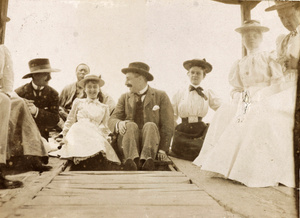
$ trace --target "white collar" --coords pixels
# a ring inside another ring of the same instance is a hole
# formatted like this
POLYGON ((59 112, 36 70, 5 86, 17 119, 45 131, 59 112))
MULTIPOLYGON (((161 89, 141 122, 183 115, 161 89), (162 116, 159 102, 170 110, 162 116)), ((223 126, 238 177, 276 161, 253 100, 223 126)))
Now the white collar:
POLYGON ((44 86, 38 86, 35 84, 34 83, 32 80, 32 85, 35 90, 43 90, 44 88, 44 86))
POLYGON ((190 85, 196 88, 201 87, 200 83, 199 85, 193 85, 191 82, 190 85))
POLYGON ((139 91, 138 94, 143 94, 147 91, 148 87, 148 83, 145 88, 139 91))
POLYGON ((261 50, 260 48, 255 48, 257 49, 248 50, 248 53, 251 54, 256 54, 262 51, 261 50))

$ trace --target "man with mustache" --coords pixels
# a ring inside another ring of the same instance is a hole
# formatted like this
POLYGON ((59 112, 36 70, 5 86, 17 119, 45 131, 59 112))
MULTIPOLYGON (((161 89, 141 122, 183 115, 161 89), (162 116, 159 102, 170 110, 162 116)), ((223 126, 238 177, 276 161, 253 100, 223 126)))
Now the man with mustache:
POLYGON ((49 131, 56 126, 59 120, 59 113, 58 92, 54 89, 48 85, 48 84, 51 79, 51 72, 57 72, 61 70, 51 68, 49 60, 44 58, 39 58, 29 61, 30 73, 27 73, 22 79, 32 78, 32 81, 16 89, 15 91, 20 97, 24 98, 27 105, 43 137, 48 141, 49 135, 49 131))
POLYGON ((153 76, 149 71, 149 66, 142 62, 134 62, 129 64, 129 67, 121 70, 126 76, 126 80, 125 85, 128 87, 130 92, 126 93, 121 96, 113 113, 108 122, 108 126, 112 132, 118 133, 118 149, 122 157, 125 170, 131 170, 133 171, 141 168, 143 170, 155 170, 154 160, 157 159, 162 161, 166 160, 171 140, 174 130, 174 122, 173 109, 169 98, 165 92, 163 91, 152 88, 148 85, 148 81, 153 81, 153 76))

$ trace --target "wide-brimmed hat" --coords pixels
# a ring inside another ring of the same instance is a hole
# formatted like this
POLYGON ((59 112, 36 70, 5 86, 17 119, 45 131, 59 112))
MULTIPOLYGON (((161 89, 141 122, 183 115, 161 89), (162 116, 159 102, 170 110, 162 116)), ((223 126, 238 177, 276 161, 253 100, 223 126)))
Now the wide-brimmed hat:
POLYGON ((275 5, 272 6, 265 9, 265 11, 268 11, 266 12, 270 11, 282 9, 289 7, 291 7, 295 5, 300 4, 300 2, 298 1, 275 1, 275 5))
POLYGON ((186 70, 191 70, 189 69, 194 66, 203 67, 201 68, 205 69, 206 73, 208 73, 212 71, 212 65, 206 61, 205 57, 204 59, 200 60, 202 59, 196 59, 188 60, 183 63, 183 65, 186 70))
POLYGON ((36 59, 30 60, 28 64, 30 69, 30 73, 28 73, 22 77, 24 79, 32 77, 32 74, 41 73, 59 72, 61 70, 52 68, 51 67, 49 60, 50 59, 42 58, 38 58, 36 59))
POLYGON ((261 25, 259 21, 255 20, 248 20, 244 21, 244 22, 241 27, 235 29, 236 32, 242 33, 249 30, 258 30, 262 32, 266 32, 269 31, 269 28, 261 25))
POLYGON ((78 83, 79 86, 84 87, 85 84, 89 81, 96 81, 98 82, 100 87, 104 86, 105 82, 105 81, 101 79, 101 75, 99 76, 92 74, 88 74, 86 75, 85 75, 84 79, 80 80, 78 83))
POLYGON ((154 79, 153 75, 149 72, 150 68, 148 65, 142 62, 134 62, 129 64, 128 68, 123 68, 121 71, 125 74, 130 72, 137 73, 143 76, 148 80, 146 81, 152 81, 154 79))

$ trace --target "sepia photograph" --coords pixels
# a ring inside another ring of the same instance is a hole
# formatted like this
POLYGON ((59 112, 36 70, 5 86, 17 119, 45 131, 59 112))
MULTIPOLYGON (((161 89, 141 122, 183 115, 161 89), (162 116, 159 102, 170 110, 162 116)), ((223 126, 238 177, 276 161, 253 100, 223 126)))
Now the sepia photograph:
POLYGON ((0 218, 25 217, 57 218, 102 217, 114 218, 201 217, 209 218, 268 217, 299 218, 300 111, 300 0, 52 0, 0 0, 0 218))

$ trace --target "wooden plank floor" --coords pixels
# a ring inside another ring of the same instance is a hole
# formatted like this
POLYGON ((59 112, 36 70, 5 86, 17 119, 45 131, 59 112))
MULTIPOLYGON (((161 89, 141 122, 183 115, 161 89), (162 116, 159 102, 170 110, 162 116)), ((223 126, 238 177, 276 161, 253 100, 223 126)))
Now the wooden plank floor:
POLYGON ((260 217, 268 218, 266 217, 275 218, 279 217, 286 218, 297 218, 296 200, 294 194, 294 189, 283 186, 263 188, 250 188, 238 183, 224 179, 215 177, 211 174, 205 171, 200 170, 200 168, 188 161, 170 157, 178 169, 190 178, 194 184, 195 184, 215 199, 219 204, 223 206, 228 210, 232 211, 237 214, 239 214, 243 217, 253 217, 262 218, 260 217))
POLYGON ((194 184, 183 173, 174 171, 139 171, 135 172, 113 171, 70 171, 63 172, 58 175, 32 198, 13 211, 8 217, 115 217, 200 217, 239 217, 226 210, 205 192, 194 184))

